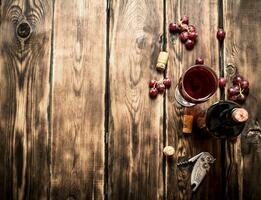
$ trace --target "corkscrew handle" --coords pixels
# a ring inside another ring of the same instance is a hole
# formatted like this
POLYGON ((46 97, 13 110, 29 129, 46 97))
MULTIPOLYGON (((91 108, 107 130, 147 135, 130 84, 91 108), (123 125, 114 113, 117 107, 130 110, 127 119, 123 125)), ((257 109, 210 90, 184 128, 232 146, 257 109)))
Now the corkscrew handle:
POLYGON ((199 157, 205 153, 206 152, 202 152, 193 157, 188 160, 180 162, 177 163, 177 166, 182 166, 190 164, 195 162, 199 157))

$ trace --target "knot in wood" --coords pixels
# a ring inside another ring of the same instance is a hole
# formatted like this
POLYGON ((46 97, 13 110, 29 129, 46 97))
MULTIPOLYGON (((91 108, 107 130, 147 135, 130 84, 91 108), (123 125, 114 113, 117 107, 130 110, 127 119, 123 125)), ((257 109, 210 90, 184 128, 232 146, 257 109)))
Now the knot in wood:
POLYGON ((232 64, 228 64, 226 67, 226 71, 228 75, 228 76, 232 77, 233 76, 237 73, 237 67, 236 67, 232 64))
POLYGON ((25 21, 22 22, 17 25, 17 27, 16 31, 18 36, 23 39, 28 39, 31 33, 31 27, 29 23, 25 21))

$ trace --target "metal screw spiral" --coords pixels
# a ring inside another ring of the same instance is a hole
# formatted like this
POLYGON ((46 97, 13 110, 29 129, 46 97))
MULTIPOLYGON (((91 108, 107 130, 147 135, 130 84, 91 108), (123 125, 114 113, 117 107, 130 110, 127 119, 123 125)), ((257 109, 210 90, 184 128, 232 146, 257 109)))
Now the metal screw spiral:
POLYGON ((181 162, 179 162, 178 161, 177 166, 182 166, 187 165, 191 163, 190 161, 185 161, 181 162))

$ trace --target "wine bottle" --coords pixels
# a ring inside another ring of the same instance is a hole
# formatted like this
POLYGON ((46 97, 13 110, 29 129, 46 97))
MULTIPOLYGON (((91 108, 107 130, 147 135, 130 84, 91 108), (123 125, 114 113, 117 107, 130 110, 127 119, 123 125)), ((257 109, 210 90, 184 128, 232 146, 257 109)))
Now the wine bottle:
POLYGON ((208 108, 206 115, 206 125, 209 131, 215 136, 219 138, 232 138, 238 136, 243 130, 245 126, 245 124, 248 119, 248 114, 247 110, 241 107, 241 106, 234 102, 230 101, 219 101, 208 108))

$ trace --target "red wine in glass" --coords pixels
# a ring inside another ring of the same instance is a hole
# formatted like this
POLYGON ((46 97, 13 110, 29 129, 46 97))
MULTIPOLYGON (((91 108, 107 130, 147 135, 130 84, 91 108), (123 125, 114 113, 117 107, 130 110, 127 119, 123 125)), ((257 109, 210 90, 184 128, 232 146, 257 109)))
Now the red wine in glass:
POLYGON ((210 68, 206 66, 202 65, 194 65, 184 72, 179 81, 178 85, 176 89, 175 96, 178 102, 183 106, 188 107, 200 103, 207 101, 216 91, 218 86, 218 79, 214 71, 210 68))

